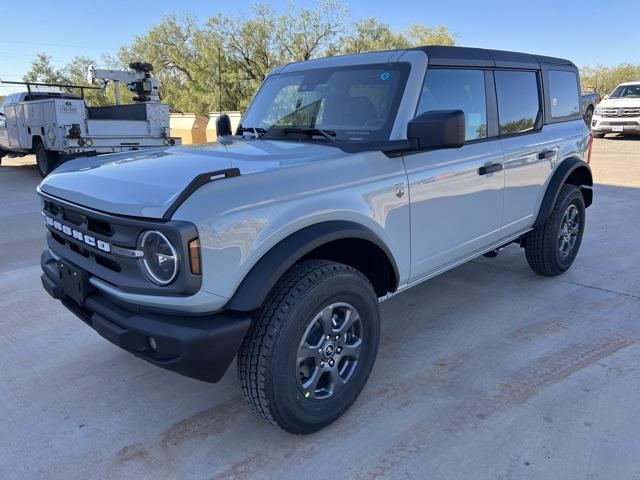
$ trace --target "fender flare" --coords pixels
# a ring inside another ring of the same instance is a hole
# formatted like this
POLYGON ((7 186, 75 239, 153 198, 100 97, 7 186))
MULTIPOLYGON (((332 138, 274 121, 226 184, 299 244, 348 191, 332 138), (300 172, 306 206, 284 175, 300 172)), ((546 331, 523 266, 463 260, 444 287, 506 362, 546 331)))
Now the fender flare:
POLYGON ((552 211, 559 194, 561 188, 571 176, 580 180, 577 185, 582 191, 585 198, 585 204, 587 208, 592 202, 592 194, 593 179, 590 167, 586 162, 576 157, 570 157, 560 163, 553 174, 549 182, 533 227, 539 226, 545 223, 552 211))
POLYGON ((268 294, 286 271, 307 254, 317 248, 332 241, 344 239, 359 239, 366 240, 376 245, 386 256, 392 266, 395 277, 394 291, 397 287, 399 279, 399 271, 394 258, 389 249, 376 234, 366 227, 354 222, 346 221, 328 221, 306 227, 293 233, 278 243, 262 256, 246 275, 225 307, 227 309, 237 311, 251 311, 260 307, 264 302, 268 294))

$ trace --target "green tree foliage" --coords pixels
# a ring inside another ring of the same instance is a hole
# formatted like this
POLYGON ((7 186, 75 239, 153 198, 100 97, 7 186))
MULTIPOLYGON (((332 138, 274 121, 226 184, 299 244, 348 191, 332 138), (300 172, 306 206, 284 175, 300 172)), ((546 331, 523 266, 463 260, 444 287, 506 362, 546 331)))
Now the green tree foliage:
POLYGON ((371 18, 348 23, 346 6, 338 0, 319 0, 314 8, 299 8, 292 2, 284 13, 278 15, 267 5, 254 5, 248 14, 234 15, 218 14, 201 23, 191 14, 181 16, 167 15, 144 35, 136 37, 131 44, 122 48, 119 55, 122 65, 137 60, 147 61, 155 65, 155 73, 161 84, 161 98, 176 110, 200 113, 221 110, 244 110, 267 73, 276 66, 295 61, 304 61, 324 56, 396 48, 404 48, 419 44, 455 44, 455 36, 442 27, 433 28, 425 25, 412 25, 406 33, 393 32, 388 25, 371 18))
MULTIPOLYGON (((110 65, 105 68, 126 68, 132 61, 144 61, 155 65, 154 75, 159 79, 161 99, 177 111, 204 113, 219 110, 244 110, 267 73, 277 66, 294 61, 305 61, 323 56, 408 47, 421 44, 454 45, 456 37, 443 26, 433 27, 421 24, 411 25, 406 32, 393 32, 389 25, 372 18, 349 21, 346 4, 339 0, 318 0, 313 8, 297 6, 292 0, 283 13, 277 13, 267 4, 255 4, 248 13, 237 15, 218 14, 202 21, 192 14, 168 15, 142 35, 136 36, 130 44, 121 48, 117 60, 102 58, 100 63, 110 65)), ((86 85, 85 73, 88 66, 95 63, 91 58, 77 57, 59 71, 53 68, 49 57, 39 53, 25 79, 32 81, 63 81, 86 85)), ((91 104, 98 105, 114 102, 113 86, 104 91, 87 91, 87 99, 91 104)), ((131 99, 127 92, 122 99, 131 99)))
POLYGON ((51 57, 42 52, 37 54, 36 58, 32 61, 30 70, 24 75, 23 80, 26 82, 32 82, 49 83, 64 84, 69 83, 69 79, 64 75, 63 71, 55 69, 51 63, 51 57))
POLYGON ((589 66, 585 66, 580 69, 581 81, 583 91, 594 91, 603 96, 611 93, 616 86, 621 83, 635 80, 640 81, 640 65, 628 63, 610 67, 599 65, 593 67, 589 66))

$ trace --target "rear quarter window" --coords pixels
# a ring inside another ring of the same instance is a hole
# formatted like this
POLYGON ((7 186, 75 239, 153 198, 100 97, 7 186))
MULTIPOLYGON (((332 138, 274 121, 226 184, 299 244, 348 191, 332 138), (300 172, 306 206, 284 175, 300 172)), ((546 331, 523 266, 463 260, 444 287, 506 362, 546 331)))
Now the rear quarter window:
POLYGON ((548 74, 551 112, 551 118, 573 117, 580 114, 580 103, 579 98, 577 73, 570 71, 549 70, 548 74))
POLYGON ((540 98, 536 71, 495 71, 496 92, 498 104, 499 124, 500 135, 502 136, 518 134, 533 131, 540 109, 540 98))

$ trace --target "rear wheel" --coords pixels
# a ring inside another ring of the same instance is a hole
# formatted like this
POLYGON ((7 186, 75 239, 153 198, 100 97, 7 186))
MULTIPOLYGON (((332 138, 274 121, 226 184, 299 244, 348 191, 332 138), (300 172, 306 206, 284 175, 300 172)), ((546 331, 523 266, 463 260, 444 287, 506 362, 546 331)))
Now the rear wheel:
POLYGON ((535 228, 525 236, 525 252, 529 266, 537 273, 548 276, 556 276, 567 270, 572 264, 576 257, 580 247, 585 226, 585 205, 583 195, 575 185, 565 184, 561 189, 551 214, 545 223, 535 228))
POLYGON ((57 165, 59 158, 57 152, 48 151, 40 140, 36 142, 35 149, 36 161, 38 170, 40 174, 43 178, 47 176, 57 165))
POLYGON ((589 127, 590 129, 594 112, 595 111, 591 108, 588 108, 584 115, 584 120, 588 128, 589 127))
POLYGON ((238 371, 244 397, 251 407, 264 419, 292 433, 310 433, 320 429, 337 419, 353 404, 367 381, 376 357, 379 340, 379 317, 377 297, 370 282, 359 272, 343 264, 321 260, 309 260, 295 265, 279 282, 254 320, 240 350, 238 358, 238 371))

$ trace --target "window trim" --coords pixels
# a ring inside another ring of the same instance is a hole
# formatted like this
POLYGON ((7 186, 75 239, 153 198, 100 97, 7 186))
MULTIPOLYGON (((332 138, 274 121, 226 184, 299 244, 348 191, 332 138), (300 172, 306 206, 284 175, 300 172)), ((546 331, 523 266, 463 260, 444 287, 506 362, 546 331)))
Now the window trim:
POLYGON ((551 65, 543 64, 541 71, 543 79, 543 85, 545 100, 545 110, 544 123, 547 124, 567 122, 567 121, 582 120, 583 116, 582 107, 581 82, 580 75, 576 68, 566 65, 551 65), (560 71, 571 72, 576 75, 578 92, 578 114, 574 115, 559 117, 553 117, 551 113, 551 98, 549 74, 550 71, 560 71))
POLYGON ((498 138, 502 139, 538 133, 541 131, 546 123, 545 100, 545 94, 541 76, 541 71, 536 69, 494 68, 492 70, 494 81, 495 97, 497 114, 498 138), (497 86, 495 78, 495 72, 517 72, 534 73, 536 77, 538 96, 538 112, 536 115, 536 120, 540 113, 542 116, 542 124, 539 128, 535 128, 535 123, 533 129, 521 132, 501 135, 500 130, 500 120, 498 99, 497 86))
POLYGON ((418 110, 422 96, 422 92, 426 81, 429 70, 454 70, 477 71, 485 72, 484 73, 487 132, 487 136, 483 138, 478 138, 469 140, 465 140, 464 145, 473 144, 496 140, 499 138, 498 133, 499 129, 497 113, 497 106, 495 90, 489 82, 493 74, 491 69, 485 67, 458 65, 453 66, 441 65, 434 66, 428 65, 425 70, 420 93, 417 100, 413 115, 414 119, 418 114, 418 110))

